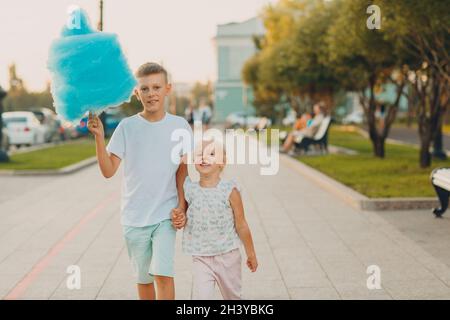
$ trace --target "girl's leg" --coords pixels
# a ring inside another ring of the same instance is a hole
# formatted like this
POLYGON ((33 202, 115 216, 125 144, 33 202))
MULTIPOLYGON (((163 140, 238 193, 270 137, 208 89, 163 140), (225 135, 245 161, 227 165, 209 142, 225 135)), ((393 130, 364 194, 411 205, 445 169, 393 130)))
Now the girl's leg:
POLYGON ((193 283, 192 300, 210 300, 214 299, 215 284, 216 280, 214 277, 214 273, 210 265, 212 261, 212 257, 207 257, 193 256, 193 283))
POLYGON ((216 275, 219 288, 224 299, 225 300, 242 300, 242 278, 241 274, 242 268, 241 264, 242 262, 240 251, 239 249, 235 249, 227 253, 221 255, 215 256, 215 260, 214 267, 216 271, 216 275))

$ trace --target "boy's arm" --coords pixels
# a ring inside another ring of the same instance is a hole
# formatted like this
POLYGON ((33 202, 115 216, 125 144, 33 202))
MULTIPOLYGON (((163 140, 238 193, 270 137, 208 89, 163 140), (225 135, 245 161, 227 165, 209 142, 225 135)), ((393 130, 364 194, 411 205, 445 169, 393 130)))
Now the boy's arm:
POLYGON ((241 197, 239 192, 235 189, 233 189, 229 198, 231 206, 233 211, 235 223, 236 230, 244 246, 248 259, 252 261, 252 266, 249 266, 252 271, 255 271, 257 267, 256 255, 250 229, 245 218, 243 205, 241 197))
POLYGON ((94 135, 96 144, 96 153, 99 166, 102 173, 104 177, 109 178, 113 176, 117 170, 120 164, 121 159, 115 155, 107 152, 106 147, 104 136, 104 131, 102 123, 97 115, 92 115, 92 113, 89 113, 88 126, 89 131, 94 135))
POLYGON ((111 154, 107 152, 104 137, 99 137, 95 136, 96 146, 96 151, 98 163, 100 168, 101 172, 105 178, 111 178, 116 172, 121 162, 121 159, 115 155, 111 153, 111 154))

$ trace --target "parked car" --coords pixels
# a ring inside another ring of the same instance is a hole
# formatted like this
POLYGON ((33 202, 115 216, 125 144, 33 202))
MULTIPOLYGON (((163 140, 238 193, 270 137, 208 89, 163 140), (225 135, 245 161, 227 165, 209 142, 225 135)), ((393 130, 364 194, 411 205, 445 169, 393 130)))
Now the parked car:
POLYGON ((362 124, 364 121, 364 115, 363 111, 355 111, 347 115, 342 119, 342 123, 346 125, 351 124, 362 124))
POLYGON ((105 126, 106 124, 105 132, 107 136, 111 136, 114 131, 119 124, 122 119, 126 117, 126 115, 118 108, 110 108, 105 111, 106 116, 105 117, 105 126))
POLYGON ((59 125, 56 117, 56 113, 50 109, 46 108, 31 108, 30 111, 32 111, 36 116, 43 127, 45 131, 45 142, 50 142, 56 137, 58 137, 59 129, 59 125))
POLYGON ((87 127, 88 117, 83 117, 77 125, 76 124, 76 129, 78 136, 84 136, 88 135, 89 132, 87 127))
POLYGON ((241 111, 240 111, 229 114, 226 118, 225 123, 226 128, 242 128, 240 127, 254 128, 260 125, 263 121, 266 123, 265 126, 270 126, 271 124, 271 120, 266 118, 253 116, 241 111))
MULTIPOLYGON (((104 117, 105 124, 104 128, 106 136, 110 136, 123 118, 127 116, 118 108, 110 108, 105 111, 105 119, 104 117)), ((87 127, 88 117, 83 117, 80 121, 76 128, 79 135, 83 136, 88 134, 89 132, 87 127)))
POLYGON ((66 120, 59 115, 58 116, 57 114, 56 119, 58 126, 58 131, 60 140, 66 140, 78 138, 79 134, 74 123, 71 122, 66 120))
POLYGON ((4 112, 2 115, 4 125, 7 130, 8 141, 10 145, 20 146, 25 145, 29 146, 45 142, 45 129, 40 123, 40 122, 33 112, 27 111, 18 111, 14 112, 4 112))

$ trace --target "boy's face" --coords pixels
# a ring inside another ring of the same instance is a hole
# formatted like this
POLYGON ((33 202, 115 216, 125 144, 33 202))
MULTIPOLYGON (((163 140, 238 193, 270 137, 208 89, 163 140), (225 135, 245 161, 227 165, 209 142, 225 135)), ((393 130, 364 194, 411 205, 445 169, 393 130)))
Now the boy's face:
POLYGON ((135 90, 135 93, 138 99, 142 103, 144 110, 150 113, 155 113, 160 111, 164 109, 164 105, 165 97, 170 94, 171 89, 171 85, 167 83, 164 73, 158 73, 137 78, 138 84, 135 90))

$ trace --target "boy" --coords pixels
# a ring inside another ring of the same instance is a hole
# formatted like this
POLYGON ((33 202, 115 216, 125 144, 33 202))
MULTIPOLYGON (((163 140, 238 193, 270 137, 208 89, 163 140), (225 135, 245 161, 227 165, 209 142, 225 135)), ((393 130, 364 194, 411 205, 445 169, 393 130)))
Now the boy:
MULTIPOLYGON (((97 157, 100 169, 104 177, 109 178, 115 174, 122 160, 124 161, 124 171, 122 191, 121 222, 130 259, 137 274, 137 286, 139 298, 143 300, 155 300, 154 281, 156 284, 156 299, 174 299, 175 295, 174 290, 173 271, 176 229, 185 224, 186 203, 183 190, 183 184, 187 174, 187 165, 180 162, 174 163, 170 156, 176 142, 171 140, 171 133, 177 129, 186 129, 192 136, 192 131, 188 123, 183 118, 166 113, 164 109, 164 102, 171 90, 171 86, 168 82, 166 70, 158 64, 147 63, 139 67, 135 75, 138 82, 134 93, 143 106, 142 112, 122 120, 114 132, 107 147, 105 147, 104 132, 101 122, 97 116, 89 117, 88 128, 95 137, 97 157), (171 223, 171 212, 176 219, 171 223)), ((186 144, 180 158, 190 151, 186 144)))

